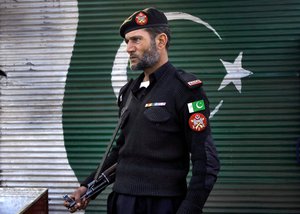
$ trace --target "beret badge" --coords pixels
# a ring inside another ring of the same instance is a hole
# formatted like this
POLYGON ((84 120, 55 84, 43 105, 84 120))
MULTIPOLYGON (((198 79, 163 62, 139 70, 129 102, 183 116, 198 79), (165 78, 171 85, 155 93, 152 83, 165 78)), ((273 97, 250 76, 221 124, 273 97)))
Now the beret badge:
POLYGON ((140 26, 145 25, 148 23, 148 18, 146 14, 142 12, 141 12, 137 14, 135 18, 135 21, 137 25, 142 25, 140 26))

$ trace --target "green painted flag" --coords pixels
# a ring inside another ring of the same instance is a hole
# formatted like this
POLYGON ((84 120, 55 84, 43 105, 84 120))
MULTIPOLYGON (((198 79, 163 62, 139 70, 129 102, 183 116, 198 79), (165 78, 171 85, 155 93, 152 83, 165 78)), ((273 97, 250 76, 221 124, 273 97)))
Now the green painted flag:
MULTIPOLYGON (((132 4, 133 1, 104 1, 78 0, 79 18, 75 44, 66 82, 63 106, 63 115, 64 141, 69 162, 79 181, 83 180, 96 168, 104 153, 118 118, 117 95, 120 88, 128 79, 137 77, 141 72, 131 71, 128 67, 128 56, 125 43, 119 34, 119 27, 124 20, 135 11, 154 5, 167 14, 172 34, 172 42, 169 49, 169 58, 174 66, 193 74, 203 82, 203 88, 210 102, 201 100, 185 104, 191 111, 210 110, 210 125, 220 156, 222 167, 214 193, 210 198, 211 202, 207 203, 204 211, 209 214, 218 213, 244 213, 253 208, 253 203, 242 203, 238 200, 232 201, 232 197, 236 198, 253 196, 253 192, 265 192, 255 197, 255 213, 299 213, 299 197, 293 197, 296 191, 300 192, 299 177, 299 169, 295 159, 295 141, 299 136, 300 122, 299 66, 300 2, 296 0, 278 1, 252 1, 238 0, 200 1, 178 0, 170 6, 171 1, 163 0, 144 1, 142 5, 132 4), (278 197, 283 195, 280 186, 286 187, 282 203, 276 204, 278 197), (270 203, 265 204, 265 196, 268 196, 270 203), (279 187, 274 189, 274 179, 279 187), (230 204, 226 209, 222 203, 230 204)), ((107 197, 109 189, 88 205, 86 213, 107 213, 103 199, 107 197)))
POLYGON ((199 101, 192 102, 187 104, 189 112, 190 113, 196 112, 198 111, 205 110, 205 105, 204 100, 197 100, 199 101))

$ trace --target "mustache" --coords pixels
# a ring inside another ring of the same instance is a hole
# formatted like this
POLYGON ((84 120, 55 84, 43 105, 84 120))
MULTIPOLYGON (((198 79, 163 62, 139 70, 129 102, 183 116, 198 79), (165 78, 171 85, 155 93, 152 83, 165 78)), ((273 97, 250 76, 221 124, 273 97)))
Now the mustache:
POLYGON ((130 54, 129 58, 131 59, 134 58, 139 58, 139 56, 135 54, 130 54))

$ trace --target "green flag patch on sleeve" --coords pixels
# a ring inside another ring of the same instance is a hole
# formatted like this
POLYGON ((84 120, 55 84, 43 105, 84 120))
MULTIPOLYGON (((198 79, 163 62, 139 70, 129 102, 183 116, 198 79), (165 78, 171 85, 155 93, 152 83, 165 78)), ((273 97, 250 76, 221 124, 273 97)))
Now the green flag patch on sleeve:
POLYGON ((205 110, 205 105, 204 100, 197 100, 199 101, 192 102, 187 104, 189 112, 189 113, 193 113, 198 111, 205 110))

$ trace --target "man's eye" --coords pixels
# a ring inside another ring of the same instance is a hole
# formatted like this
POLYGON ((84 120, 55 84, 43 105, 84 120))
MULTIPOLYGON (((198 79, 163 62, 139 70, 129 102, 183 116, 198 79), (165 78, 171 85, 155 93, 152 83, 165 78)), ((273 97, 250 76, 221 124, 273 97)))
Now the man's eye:
POLYGON ((136 43, 140 43, 141 41, 141 39, 139 38, 137 38, 133 41, 136 43))

